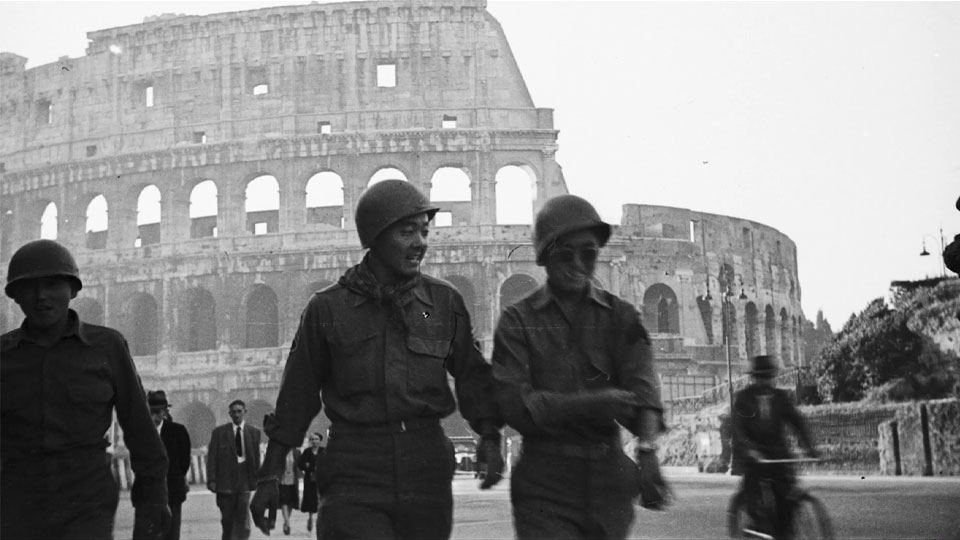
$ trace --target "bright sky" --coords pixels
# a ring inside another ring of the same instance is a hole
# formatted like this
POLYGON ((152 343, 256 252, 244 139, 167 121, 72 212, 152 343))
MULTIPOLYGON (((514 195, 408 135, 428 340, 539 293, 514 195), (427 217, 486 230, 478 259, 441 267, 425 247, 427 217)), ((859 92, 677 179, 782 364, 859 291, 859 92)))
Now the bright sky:
MULTIPOLYGON (((960 193, 960 3, 652 2, 488 1, 488 10, 501 22, 536 106, 555 109, 555 125, 560 131, 558 157, 571 192, 593 201, 605 219, 618 223, 623 202, 676 206, 751 219, 777 228, 797 242, 803 309, 811 320, 821 308, 835 329, 870 300, 886 294, 890 281, 940 275, 940 227, 948 244, 960 230, 960 213, 953 207, 960 193), (923 241, 933 256, 919 257, 923 241)), ((201 14, 304 2, 0 2, 0 50, 27 56, 30 67, 85 54, 86 32, 142 22, 144 16, 165 13, 201 14)))

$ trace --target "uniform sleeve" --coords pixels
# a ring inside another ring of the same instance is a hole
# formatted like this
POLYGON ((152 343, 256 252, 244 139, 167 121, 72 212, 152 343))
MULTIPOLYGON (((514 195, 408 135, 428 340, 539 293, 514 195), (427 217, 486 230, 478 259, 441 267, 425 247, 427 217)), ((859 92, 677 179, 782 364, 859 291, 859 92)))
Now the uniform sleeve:
POLYGON ((556 392, 539 391, 534 389, 531 381, 528 345, 524 329, 515 307, 511 306, 503 312, 494 335, 494 348, 492 356, 495 400, 507 424, 525 436, 546 435, 559 433, 562 423, 551 411, 556 410, 563 396, 556 392))
MULTIPOLYGON (((656 411, 660 417, 661 429, 663 429, 661 391, 660 381, 654 367, 652 347, 649 336, 641 322, 639 312, 627 302, 616 302, 614 331, 615 349, 613 355, 621 388, 633 392, 637 396, 640 407, 656 411)), ((627 428, 633 431, 639 428, 636 421, 627 428)))
POLYGON ((126 340, 118 334, 111 357, 115 388, 117 420, 123 431, 124 442, 130 453, 131 466, 135 475, 134 485, 131 490, 131 502, 135 507, 144 504, 167 504, 168 500, 166 477, 168 460, 164 446, 150 415, 144 390, 132 359, 126 340))
POLYGON ((455 292, 452 299, 455 322, 453 345, 450 357, 447 363, 447 370, 454 378, 459 410, 475 432, 481 435, 491 435, 502 427, 503 423, 493 398, 493 382, 490 364, 483 358, 478 341, 474 337, 469 314, 460 295, 455 292))
POLYGON ((300 323, 292 344, 283 372, 275 412, 264 419, 264 431, 269 439, 274 440, 290 448, 298 447, 302 442, 306 432, 315 416, 321 411, 322 404, 320 394, 323 383, 323 374, 330 358, 329 346, 323 332, 322 315, 322 296, 315 294, 308 303, 301 316, 300 323))

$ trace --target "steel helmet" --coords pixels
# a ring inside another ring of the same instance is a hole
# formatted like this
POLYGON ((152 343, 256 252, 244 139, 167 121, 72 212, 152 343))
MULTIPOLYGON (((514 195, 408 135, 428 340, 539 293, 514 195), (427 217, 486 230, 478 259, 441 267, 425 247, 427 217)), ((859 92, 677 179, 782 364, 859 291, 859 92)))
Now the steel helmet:
POLYGON ((67 248, 52 240, 42 239, 29 242, 20 247, 13 255, 9 262, 5 292, 11 298, 13 286, 18 281, 51 276, 62 276, 71 278, 78 292, 82 287, 82 282, 79 275, 79 269, 73 256, 67 248))
POLYGON ((546 264, 546 252, 548 247, 561 236, 570 232, 587 229, 591 229, 597 232, 600 248, 605 245, 611 235, 611 226, 601 220, 595 209, 588 201, 575 195, 565 194, 549 199, 538 213, 535 220, 534 239, 537 257, 537 264, 542 266, 546 264))
POLYGON ((391 225, 405 218, 426 212, 431 221, 439 208, 431 205, 429 199, 410 183, 402 180, 385 180, 368 187, 361 196, 356 207, 355 220, 362 247, 370 248, 381 233, 391 225))

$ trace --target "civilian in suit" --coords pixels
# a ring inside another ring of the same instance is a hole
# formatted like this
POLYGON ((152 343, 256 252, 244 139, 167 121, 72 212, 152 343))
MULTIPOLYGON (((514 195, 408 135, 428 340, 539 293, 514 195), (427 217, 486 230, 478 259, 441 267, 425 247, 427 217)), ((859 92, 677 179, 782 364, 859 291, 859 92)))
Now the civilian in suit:
POLYGON ((260 466, 260 430, 243 422, 246 412, 245 403, 238 399, 229 404, 229 412, 232 422, 216 427, 212 433, 207 455, 207 488, 216 494, 217 505, 221 512, 222 540, 245 540, 249 538, 251 530, 251 517, 248 509, 251 493, 256 487, 257 472, 260 466))
POLYGON ((181 507, 186 498, 188 489, 186 475, 190 469, 191 453, 191 442, 186 428, 181 424, 173 422, 169 414, 170 405, 163 390, 148 392, 147 399, 150 410, 151 416, 166 450, 168 461, 167 477, 168 495, 168 502, 172 515, 170 527, 165 538, 169 540, 179 540, 181 524, 181 507))

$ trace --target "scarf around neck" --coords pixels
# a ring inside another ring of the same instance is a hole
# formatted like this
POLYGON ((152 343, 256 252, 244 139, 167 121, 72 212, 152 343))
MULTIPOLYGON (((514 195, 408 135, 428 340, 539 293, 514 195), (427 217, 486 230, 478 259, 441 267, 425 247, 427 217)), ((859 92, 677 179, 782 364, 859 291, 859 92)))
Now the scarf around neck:
POLYGON ((419 274, 410 279, 391 284, 382 284, 378 281, 370 267, 368 252, 360 263, 348 269, 339 280, 340 285, 353 292, 371 300, 378 305, 385 305, 391 310, 391 320, 406 330, 403 306, 403 296, 421 282, 419 274))

